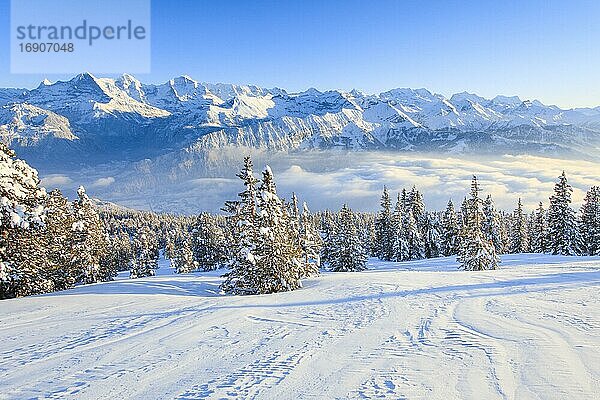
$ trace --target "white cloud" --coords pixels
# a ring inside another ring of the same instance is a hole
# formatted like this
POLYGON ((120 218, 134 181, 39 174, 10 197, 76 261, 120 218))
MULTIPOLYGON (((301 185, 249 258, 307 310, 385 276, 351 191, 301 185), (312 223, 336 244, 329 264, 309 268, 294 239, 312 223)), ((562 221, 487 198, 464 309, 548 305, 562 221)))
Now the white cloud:
POLYGON ((599 185, 600 165, 589 161, 566 160, 532 156, 501 156, 483 159, 446 157, 440 155, 372 153, 346 154, 345 159, 338 159, 338 168, 326 171, 319 171, 319 165, 311 160, 302 164, 295 159, 295 164, 279 173, 275 170, 279 191, 286 195, 294 191, 318 208, 339 208, 344 201, 358 210, 374 210, 378 207, 381 190, 385 184, 393 193, 415 185, 423 192, 428 208, 441 210, 450 197, 457 204, 467 195, 472 175, 477 175, 484 195, 491 194, 499 208, 512 210, 520 197, 527 209, 533 210, 541 200, 547 205, 557 177, 564 169, 574 190, 573 199, 575 206, 579 206, 589 186, 599 185))
MULTIPOLYGON (((574 206, 578 207, 590 185, 600 185, 600 164, 589 161, 573 160, 524 155, 518 156, 501 155, 483 158, 454 155, 450 156, 418 153, 348 152, 314 152, 296 153, 253 153, 256 177, 268 163, 274 172, 278 193, 288 199, 294 191, 302 202, 306 200, 312 210, 339 209, 344 202, 356 210, 373 211, 378 209, 381 192, 385 184, 393 194, 403 188, 409 189, 415 184, 423 193, 428 209, 442 210, 450 198, 458 205, 468 193, 472 174, 477 175, 484 195, 492 194, 498 208, 509 211, 514 209, 520 196, 527 211, 533 210, 541 200, 546 208, 556 180, 564 169, 573 188, 574 206)), ((119 179, 120 184, 111 186, 104 190, 101 197, 128 205, 146 204, 145 208, 176 212, 218 211, 226 200, 234 200, 242 189, 242 183, 235 175, 242 166, 241 153, 238 159, 221 154, 222 160, 218 168, 218 177, 214 170, 200 171, 172 180, 157 175, 147 182, 142 181, 127 185, 126 180, 119 179)), ((112 178, 101 178, 95 182, 113 183, 112 178)))
POLYGON ((204 185, 215 186, 230 185, 236 183, 236 180, 232 178, 212 177, 207 177, 205 178, 199 178, 191 180, 190 182, 195 185, 202 186, 204 185))
POLYGON ((50 189, 60 186, 63 187, 72 183, 73 181, 71 178, 65 175, 56 174, 52 174, 46 176, 42 178, 40 182, 43 187, 50 189))
POLYGON ((106 177, 102 178, 99 178, 93 182, 91 186, 94 187, 106 187, 111 185, 115 182, 115 178, 111 177, 106 177))

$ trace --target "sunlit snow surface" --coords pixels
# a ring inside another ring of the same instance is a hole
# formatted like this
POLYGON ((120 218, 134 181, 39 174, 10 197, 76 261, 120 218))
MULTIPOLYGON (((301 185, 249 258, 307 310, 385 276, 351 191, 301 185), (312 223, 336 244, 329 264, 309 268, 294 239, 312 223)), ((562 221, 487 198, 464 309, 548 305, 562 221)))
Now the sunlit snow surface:
POLYGON ((206 273, 177 276, 164 264, 157 277, 92 285, 50 295, 2 301, 0 311, 0 398, 155 399, 251 398, 270 399, 362 399, 366 398, 413 399, 599 399, 600 391, 600 259, 533 255, 504 256, 501 270, 485 272, 458 272, 453 258, 403 263, 387 263, 371 260, 369 271, 358 273, 324 273, 320 277, 306 280, 302 290, 274 295, 243 297, 218 295, 219 273, 206 273))

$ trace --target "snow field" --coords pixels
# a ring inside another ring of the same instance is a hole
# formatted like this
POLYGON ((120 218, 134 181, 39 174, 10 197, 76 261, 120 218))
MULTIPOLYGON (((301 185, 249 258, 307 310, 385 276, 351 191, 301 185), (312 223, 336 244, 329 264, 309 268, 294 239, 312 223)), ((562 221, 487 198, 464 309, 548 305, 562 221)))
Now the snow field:
POLYGON ((174 276, 164 264, 156 277, 89 285, 47 295, 1 301, 0 315, 0 399, 45 398, 112 399, 192 399, 217 398, 240 399, 456 399, 597 399, 600 395, 600 257, 568 257, 527 254, 504 256, 500 271, 457 272, 454 257, 401 263, 370 261, 368 271, 353 273, 327 273, 305 281, 303 290, 262 296, 222 296, 217 293, 222 271, 174 276))

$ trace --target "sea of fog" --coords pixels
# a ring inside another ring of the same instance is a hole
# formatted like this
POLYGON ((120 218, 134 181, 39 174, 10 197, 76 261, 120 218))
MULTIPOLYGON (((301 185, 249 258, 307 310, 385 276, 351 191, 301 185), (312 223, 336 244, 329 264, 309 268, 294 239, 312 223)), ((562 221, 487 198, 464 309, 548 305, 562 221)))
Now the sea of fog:
POLYGON ((590 186, 600 184, 600 163, 592 161, 525 155, 500 155, 486 158, 462 155, 443 155, 411 153, 309 151, 294 153, 268 153, 257 150, 239 151, 215 150, 201 158, 192 156, 186 157, 145 160, 135 163, 114 164, 75 171, 45 173, 41 170, 42 184, 49 190, 57 186, 71 197, 78 185, 83 184, 93 196, 128 207, 178 213, 217 212, 226 200, 235 198, 242 188, 241 182, 235 175, 241 166, 243 156, 251 153, 258 178, 265 165, 270 165, 275 177, 279 194, 288 199, 293 191, 314 210, 327 209, 339 209, 344 202, 356 210, 368 211, 377 209, 381 192, 384 185, 393 193, 416 185, 424 194, 428 209, 443 209, 450 198, 458 205, 468 192, 472 175, 478 176, 483 193, 492 195, 499 209, 513 210, 519 197, 530 211, 542 200, 546 206, 556 178, 564 169, 573 188, 574 206, 579 205, 590 186))

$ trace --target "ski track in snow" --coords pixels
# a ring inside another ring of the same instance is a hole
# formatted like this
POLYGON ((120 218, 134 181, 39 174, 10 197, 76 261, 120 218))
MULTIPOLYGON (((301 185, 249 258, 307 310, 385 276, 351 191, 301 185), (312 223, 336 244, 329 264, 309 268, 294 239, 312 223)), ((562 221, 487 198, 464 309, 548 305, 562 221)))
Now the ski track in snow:
POLYGON ((600 258, 587 258, 531 255, 504 256, 502 270, 483 272, 458 272, 453 258, 389 264, 371 259, 369 271, 357 273, 325 273, 320 277, 306 280, 303 290, 264 296, 216 296, 219 279, 217 272, 178 276, 169 274, 167 268, 157 277, 84 286, 66 292, 0 302, 0 399, 42 398, 47 399, 389 399, 600 399, 600 258))

